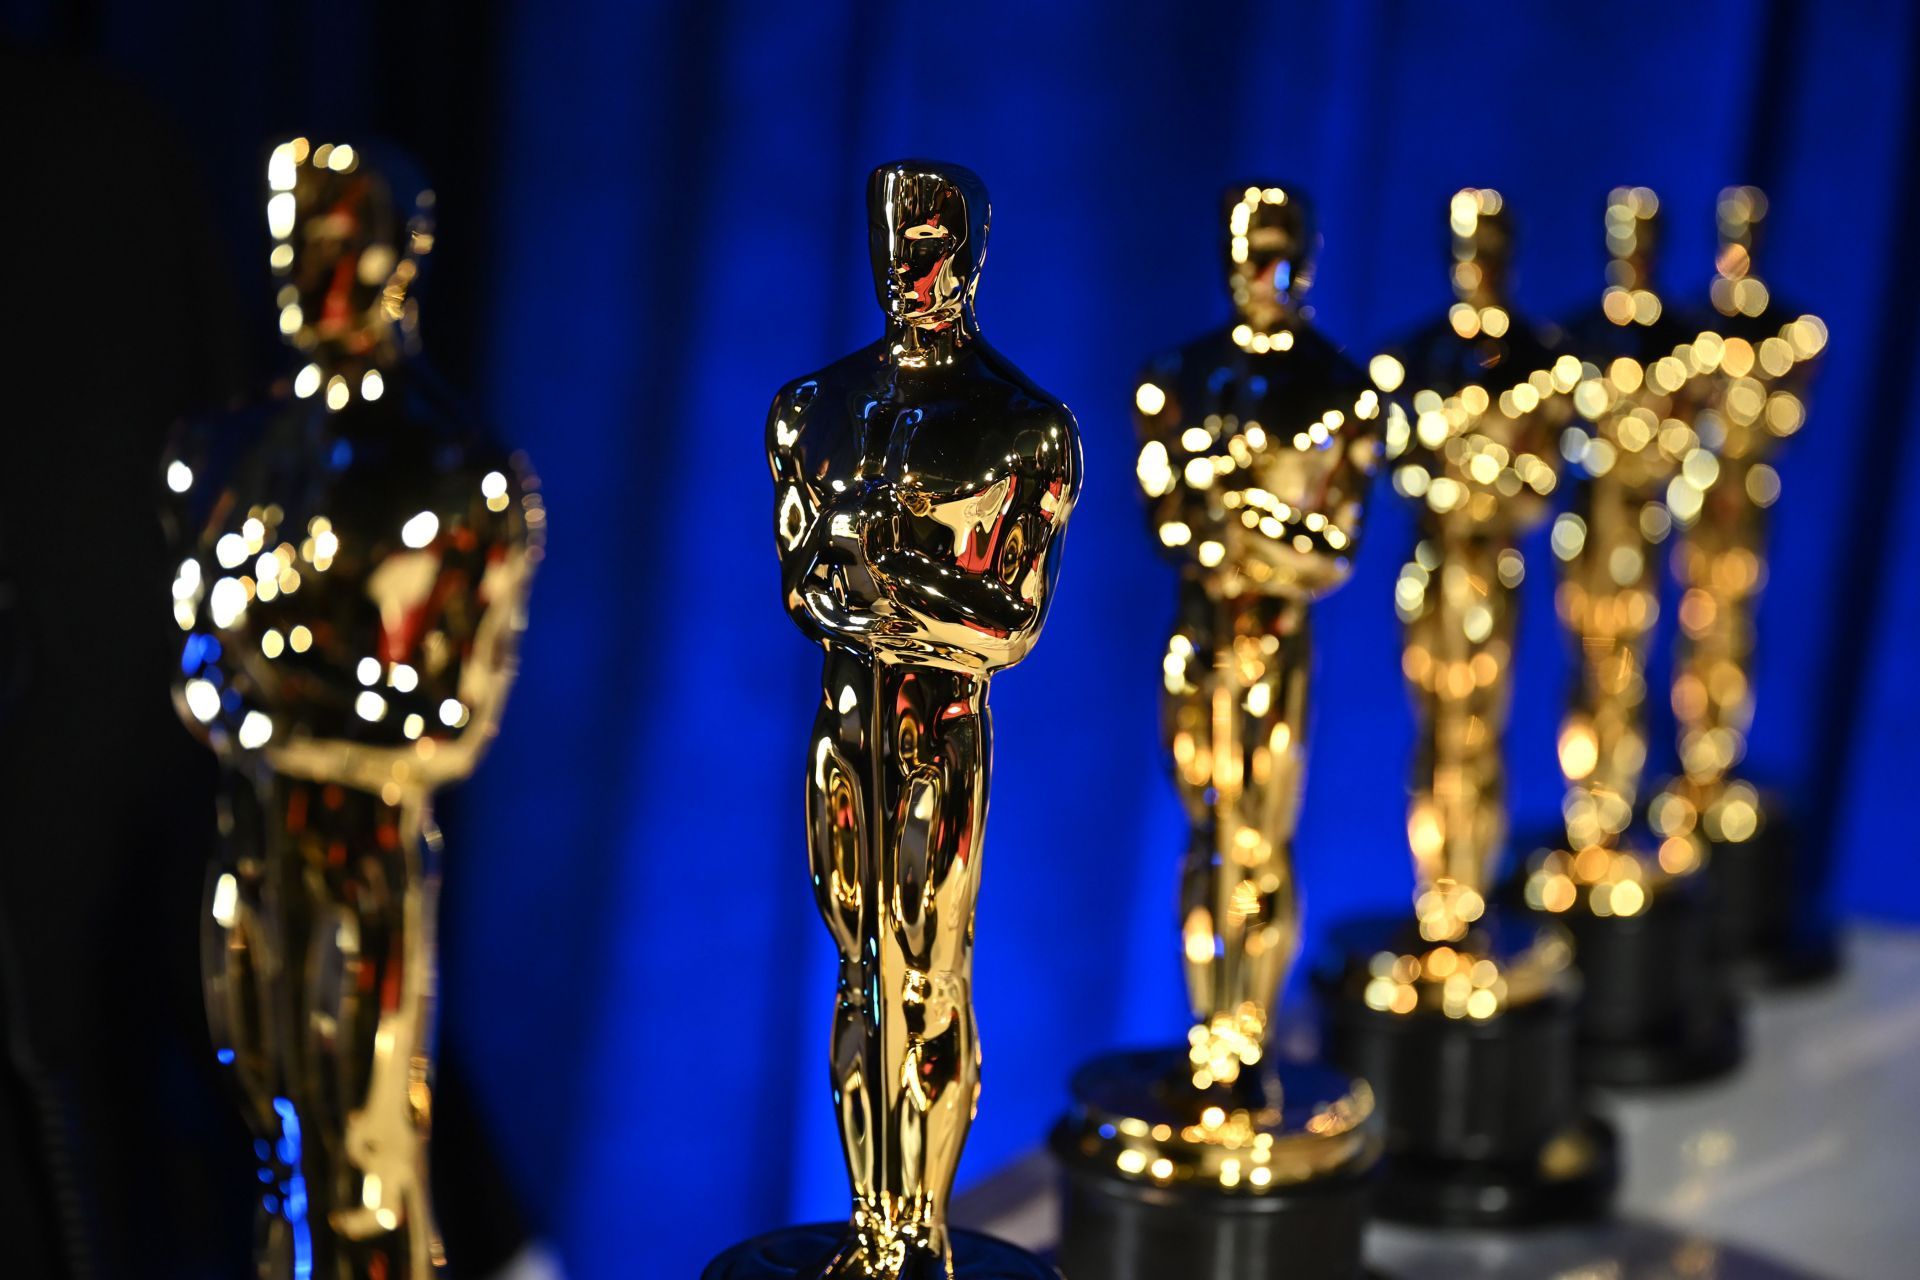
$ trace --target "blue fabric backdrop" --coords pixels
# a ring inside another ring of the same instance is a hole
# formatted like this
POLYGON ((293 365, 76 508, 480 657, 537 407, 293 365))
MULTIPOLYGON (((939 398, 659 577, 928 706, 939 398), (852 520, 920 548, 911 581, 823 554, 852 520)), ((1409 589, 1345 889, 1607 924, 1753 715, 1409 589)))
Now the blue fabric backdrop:
MULTIPOLYGON (((460 313, 429 320, 458 335, 470 384, 542 471, 552 523, 518 690, 494 755, 450 808, 444 1037, 467 1062, 531 1212, 579 1276, 688 1274, 725 1242, 784 1221, 844 1213, 845 1185, 824 1088, 832 961, 805 882, 800 770, 819 661, 779 608, 760 429, 772 390, 877 332, 864 258, 860 182, 873 163, 902 153, 952 158, 984 175, 997 215, 979 309, 989 337, 1080 415, 1088 470, 1052 620, 1033 658, 995 683, 998 751, 977 965, 986 1086, 962 1181, 1036 1143, 1061 1104, 1064 1074, 1092 1048, 1179 1035, 1182 1013, 1171 894, 1181 821, 1162 767, 1154 699, 1172 581, 1150 546, 1134 494, 1128 398, 1140 358, 1223 318, 1215 201, 1224 181, 1267 173, 1313 194, 1327 239, 1314 297, 1323 326, 1361 353, 1445 305, 1444 199, 1463 183, 1501 187, 1521 221, 1519 299, 1548 318, 1585 306, 1600 286, 1602 195, 1620 181, 1653 185, 1668 212, 1667 290, 1698 294, 1710 268, 1713 196, 1725 182, 1758 182, 1774 195, 1763 269, 1778 291, 1828 318, 1834 336, 1808 427, 1787 452, 1763 626, 1753 772, 1786 784, 1833 842, 1843 909, 1917 921, 1911 734, 1920 703, 1910 637, 1920 633, 1920 411, 1913 402, 1917 15, 1906 3, 1533 5, 1132 3, 918 6, 584 0, 485 10, 486 59, 450 73, 445 44, 472 18, 447 5, 396 53, 371 5, 308 4, 303 19, 222 18, 178 30, 132 2, 91 7, 90 46, 180 111, 214 171, 250 164, 258 138, 315 114, 463 138, 452 183, 473 199, 460 313), (487 110, 465 121, 430 93, 395 94, 414 60, 486 87, 487 110)), ((1298 847, 1312 938, 1343 911, 1404 900, 1403 781, 1411 739, 1390 590, 1411 523, 1383 486, 1350 584, 1321 607, 1313 764, 1298 847)), ((1517 824, 1551 820, 1560 790, 1551 746, 1568 670, 1543 545, 1532 546, 1511 753, 1517 824)), ((38 5, 8 0, 14 30, 51 30, 38 5)), ((252 219, 251 170, 215 185, 252 219)))

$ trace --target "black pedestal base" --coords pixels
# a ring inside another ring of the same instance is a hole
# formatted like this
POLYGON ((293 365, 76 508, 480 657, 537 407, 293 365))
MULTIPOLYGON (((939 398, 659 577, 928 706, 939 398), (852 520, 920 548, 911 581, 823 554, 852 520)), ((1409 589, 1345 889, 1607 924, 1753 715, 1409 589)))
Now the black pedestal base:
POLYGON ((1055 1129, 1050 1145, 1063 1171, 1059 1264, 1067 1276, 1082 1280, 1361 1280, 1364 1225, 1368 1218, 1377 1150, 1369 1091, 1319 1064, 1267 1060, 1244 1070, 1234 1085, 1196 1091, 1187 1046, 1110 1053, 1081 1066, 1072 1080, 1073 1108, 1055 1129), (1209 1111, 1231 1110, 1252 1124, 1230 1147, 1186 1136, 1209 1111), (1127 1161, 1142 1161, 1149 1150, 1168 1153, 1158 1173, 1127 1161), (1230 1175, 1216 1168, 1215 1159, 1233 1162, 1230 1175), (1344 1114, 1345 1124, 1326 1123, 1344 1114))
MULTIPOLYGON (((1354 923, 1336 931, 1337 953, 1350 957, 1344 969, 1320 976, 1328 1056, 1334 1063, 1371 1083, 1385 1123, 1386 1149, 1374 1210, 1381 1219, 1427 1226, 1495 1228, 1577 1222, 1605 1215, 1619 1177, 1611 1129, 1587 1111, 1578 1083, 1576 1003, 1572 984, 1483 1019, 1449 1017, 1439 1009, 1420 1008, 1403 1015, 1375 1009, 1363 1000, 1369 957, 1381 950, 1404 952, 1414 945, 1391 920, 1354 923)), ((1513 943, 1508 954, 1524 949, 1529 926, 1489 927, 1513 943)))
MULTIPOLYGON (((845 1224, 812 1224, 779 1230, 732 1247, 711 1262, 703 1273, 702 1280, 852 1280, 865 1272, 842 1271, 832 1266, 849 1230, 845 1224)), ((930 1258, 920 1270, 909 1266, 902 1280, 1061 1280, 1058 1271, 1013 1245, 973 1232, 955 1229, 950 1234, 953 1270, 930 1258)))
POLYGON ((1616 1138, 1611 1127, 1595 1116, 1584 1116, 1575 1127, 1558 1135, 1530 1161, 1507 1162, 1423 1157, 1414 1151, 1388 1155, 1374 1203, 1380 1219, 1416 1226, 1499 1229, 1588 1222, 1607 1216, 1619 1176, 1616 1138))
POLYGON ((1116 1280, 1361 1280, 1362 1232, 1369 1213, 1371 1178, 1363 1173, 1329 1177, 1258 1195, 1228 1195, 1185 1186, 1157 1187, 1105 1176, 1078 1163, 1063 1161, 1061 1267, 1068 1276, 1116 1280))
POLYGON ((1836 928, 1821 898, 1818 861, 1808 857, 1804 839, 1782 799, 1769 795, 1762 799, 1768 825, 1749 841, 1712 845, 1706 870, 1713 889, 1715 930, 1733 982, 1745 988, 1774 988, 1807 985, 1828 980, 1838 973, 1841 959, 1836 928))
POLYGON ((1580 1071, 1588 1083, 1614 1087, 1649 1087, 1696 1083, 1724 1076, 1738 1066, 1744 1050, 1739 1008, 1716 948, 1707 886, 1690 879, 1661 884, 1650 896, 1644 909, 1632 916, 1595 916, 1581 904, 1566 913, 1542 915, 1565 926, 1574 937, 1576 961, 1586 981, 1580 1020, 1580 1071))

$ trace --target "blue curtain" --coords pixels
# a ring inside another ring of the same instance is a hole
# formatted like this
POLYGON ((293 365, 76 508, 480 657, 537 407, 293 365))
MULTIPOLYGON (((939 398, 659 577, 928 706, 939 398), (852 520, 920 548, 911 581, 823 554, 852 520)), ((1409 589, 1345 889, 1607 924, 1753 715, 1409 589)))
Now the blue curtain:
MULTIPOLYGON (((824 1088, 833 963, 808 892, 800 806, 804 742, 819 661, 779 609, 761 423, 774 387, 872 338, 878 326, 864 260, 861 181, 873 163, 905 153, 953 159, 985 177, 997 216, 979 307, 987 336, 1080 415, 1088 470, 1052 619, 1032 659, 996 681, 997 757, 977 963, 986 1086, 962 1181, 1037 1143, 1061 1105, 1066 1072, 1092 1049, 1177 1036, 1183 1027, 1172 892, 1182 827, 1160 757, 1155 690, 1173 588, 1136 503, 1128 403, 1140 359, 1224 318, 1215 199, 1225 181, 1270 174, 1314 196, 1327 239, 1313 298, 1323 327, 1361 354, 1446 305, 1444 200, 1463 183, 1500 187, 1520 219, 1519 300, 1534 316, 1560 317, 1591 303, 1602 281, 1601 198, 1617 182, 1654 186, 1667 213, 1666 290, 1698 295, 1711 268, 1713 195, 1727 182, 1761 183, 1774 197, 1761 267, 1777 291, 1828 319, 1833 337, 1807 428, 1786 451, 1765 606, 1751 771, 1786 786, 1835 854, 1843 910, 1916 921, 1911 736, 1920 708, 1910 637, 1920 633, 1920 417, 1908 374, 1915 360, 1917 15, 1909 3, 1535 5, 1147 3, 921 6, 588 0, 487 10, 490 59, 453 77, 485 84, 487 111, 455 120, 427 94, 377 116, 404 142, 416 118, 459 138, 483 239, 466 244, 461 367, 494 416, 541 469, 552 521, 517 693, 493 756, 450 807, 443 1037, 466 1062, 530 1211, 578 1276, 688 1275, 724 1243, 789 1220, 842 1215, 846 1188, 824 1088)), ((1313 764, 1298 846, 1311 940, 1343 912, 1404 902, 1411 881, 1401 819, 1411 737, 1390 588, 1412 524, 1381 485, 1352 582, 1319 609, 1313 764)), ((154 20, 132 3, 95 7, 96 47, 180 110, 217 159, 311 107, 351 121, 415 55, 380 51, 384 21, 372 5, 314 5, 297 37, 300 94, 278 96, 231 69, 292 38, 285 24, 173 40, 174 61, 149 51, 154 20), (207 76, 233 91, 223 110, 203 109, 207 76)), ((1561 791, 1552 746, 1569 672, 1543 543, 1531 555, 1510 753, 1516 826, 1550 823, 1561 791)), ((408 29, 428 54, 467 19, 408 29)))

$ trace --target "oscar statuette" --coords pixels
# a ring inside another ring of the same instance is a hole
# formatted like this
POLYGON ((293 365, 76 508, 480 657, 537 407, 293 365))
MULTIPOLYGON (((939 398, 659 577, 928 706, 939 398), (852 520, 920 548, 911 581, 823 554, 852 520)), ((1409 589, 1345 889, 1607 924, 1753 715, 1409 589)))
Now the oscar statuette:
POLYGON ((231 1067, 260 1158, 255 1274, 263 1280, 417 1280, 445 1269, 429 1191, 437 908, 442 847, 433 819, 433 792, 469 775, 495 732, 508 693, 530 579, 540 553, 545 514, 526 465, 497 448, 419 356, 419 276, 433 241, 434 197, 399 155, 297 138, 272 149, 266 210, 279 322, 296 370, 260 405, 208 424, 188 438, 165 467, 182 554, 172 592, 184 643, 175 700, 183 719, 225 763, 221 862, 211 870, 203 937, 206 1005, 219 1059, 231 1067))
POLYGON ((1312 602, 1348 578, 1385 418, 1398 410, 1310 322, 1302 307, 1318 245, 1309 207, 1299 191, 1265 184, 1232 187, 1223 201, 1225 264, 1233 321, 1149 362, 1133 394, 1141 443, 1137 470, 1154 536, 1180 572, 1175 619, 1163 663, 1163 725, 1191 832, 1179 880, 1179 932, 1193 1017, 1185 1044, 1105 1055, 1083 1065, 1072 1078, 1072 1106, 1051 1140, 1064 1172, 1061 1265, 1067 1275, 1117 1280, 1347 1280, 1360 1274, 1362 1233, 1378 1146, 1369 1086, 1316 1063, 1284 1061, 1271 1042, 1275 1004, 1297 951, 1301 920, 1291 849, 1304 782, 1312 602))
POLYGON ((988 193, 975 174, 952 164, 905 160, 875 169, 867 190, 869 246, 886 332, 877 342, 779 390, 765 429, 784 605, 802 632, 824 650, 823 681, 805 766, 807 843, 818 908, 839 953, 840 975, 831 1036, 830 1084, 854 1200, 849 1222, 788 1228, 730 1248, 707 1267, 707 1280, 795 1277, 867 1280, 1044 1280, 1056 1273, 1016 1247, 948 1225, 948 1198, 980 1089, 980 1059, 970 982, 991 760, 990 679, 1026 656, 1041 632, 1059 568, 1062 536, 1081 481, 1080 439, 1073 415, 982 339, 973 303, 989 231, 988 193))
POLYGON ((1666 838, 1696 837, 1704 842, 1718 941, 1735 976, 1757 986, 1815 981, 1836 972, 1840 953, 1826 888, 1825 851, 1811 847, 1783 796, 1761 790, 1738 774, 1754 712, 1754 629, 1758 600, 1767 578, 1766 516, 1782 489, 1773 461, 1782 441, 1798 432, 1805 421, 1807 386, 1828 334, 1820 318, 1783 304, 1771 294, 1754 265, 1767 198, 1754 187, 1732 187, 1721 192, 1717 204, 1719 248, 1704 327, 1720 339, 1713 368, 1704 375, 1699 423, 1703 451, 1670 484, 1667 501, 1681 532, 1671 560, 1681 593, 1672 704, 1676 718, 1681 771, 1650 804, 1649 823, 1666 838))
POLYGON ((1404 626, 1403 663, 1419 726, 1406 828, 1415 877, 1412 915, 1343 924, 1321 986, 1330 1054, 1374 1083, 1385 1119, 1387 1152, 1378 1203, 1383 1218, 1439 1225, 1501 1226, 1581 1219, 1604 1212, 1616 1180, 1612 1133, 1583 1108, 1575 1056, 1578 984, 1565 931, 1498 907, 1495 890, 1508 827, 1503 745, 1512 695, 1518 589, 1526 573, 1519 539, 1545 519, 1557 482, 1556 436, 1578 366, 1516 312, 1511 297, 1512 226, 1500 193, 1472 187, 1455 193, 1448 206, 1455 301, 1442 318, 1371 362, 1378 383, 1410 394, 1414 422, 1388 439, 1394 489, 1416 504, 1418 543, 1395 584, 1395 605, 1404 626))
POLYGON ((1581 419, 1566 430, 1561 447, 1580 477, 1573 509, 1557 516, 1550 541, 1561 566, 1557 611, 1576 642, 1577 679, 1557 743, 1565 783, 1563 842, 1533 855, 1523 887, 1527 906, 1571 930, 1587 988, 1582 1017, 1582 1073, 1591 1082, 1622 1086, 1668 1084, 1712 1078, 1733 1068, 1741 1055, 1740 1021, 1714 941, 1698 842, 1678 830, 1653 845, 1634 824, 1647 756, 1648 654, 1660 607, 1660 548, 1672 528, 1666 499, 1676 481, 1712 460, 1697 431, 1701 388, 1718 344, 1672 316, 1656 292, 1654 274, 1659 202, 1650 189, 1622 187, 1611 192, 1606 207, 1607 283, 1598 308, 1569 327, 1582 366, 1571 399, 1581 419))

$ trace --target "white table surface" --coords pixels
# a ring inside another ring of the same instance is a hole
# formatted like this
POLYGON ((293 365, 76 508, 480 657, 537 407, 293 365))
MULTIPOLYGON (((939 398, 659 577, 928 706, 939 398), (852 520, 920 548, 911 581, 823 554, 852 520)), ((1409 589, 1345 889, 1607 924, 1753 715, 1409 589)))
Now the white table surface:
MULTIPOLYGON (((1553 1280, 1920 1280, 1920 932, 1865 925, 1848 933, 1846 970, 1837 981, 1800 992, 1757 996, 1750 1005, 1748 1061, 1729 1080, 1688 1089, 1608 1095, 1600 1101, 1622 1139, 1624 1175, 1614 1221, 1595 1227, 1510 1233, 1436 1232, 1377 1226, 1369 1229, 1368 1261, 1395 1280, 1460 1280, 1464 1277, 1553 1280)), ((959 1197, 955 1219, 1033 1249, 1049 1248, 1055 1236, 1054 1174, 1045 1153, 1036 1153, 959 1197)))

